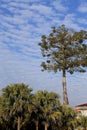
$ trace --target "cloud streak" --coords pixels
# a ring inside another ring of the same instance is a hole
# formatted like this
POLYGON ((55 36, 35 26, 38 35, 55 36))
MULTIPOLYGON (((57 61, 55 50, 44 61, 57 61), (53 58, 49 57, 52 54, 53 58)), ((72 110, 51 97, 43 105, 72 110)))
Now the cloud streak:
MULTIPOLYGON (((1 0, 0 3, 0 20, 1 18, 0 25, 0 53, 1 51, 0 58, 0 80, 1 88, 11 83, 20 82, 24 82, 31 85, 34 89, 34 90, 45 89, 52 91, 58 92, 62 95, 61 74, 48 73, 46 72, 42 73, 40 65, 43 60, 38 43, 39 43, 41 39, 41 35, 45 34, 47 35, 51 31, 51 27, 54 26, 58 26, 62 24, 64 24, 68 27, 73 28, 76 30, 85 29, 83 28, 87 29, 86 23, 87 15, 83 18, 81 14, 86 12, 86 8, 85 7, 84 2, 77 6, 79 7, 78 8, 74 10, 74 13, 69 5, 68 7, 68 0, 64 0, 59 1, 55 0, 54 1, 50 0, 46 1, 42 0, 12 0, 14 1, 8 0, 1 0)), ((74 90, 77 90, 76 85, 80 90, 82 86, 78 84, 79 80, 76 79, 78 79, 82 80, 84 82, 85 77, 87 73, 84 75, 78 75, 71 76, 72 78, 68 75, 69 80, 68 81, 70 87, 69 90, 70 93, 69 96, 71 103, 71 104, 75 104, 79 102, 79 98, 75 101, 71 100, 77 98, 73 96, 74 94, 74 90)), ((83 91, 79 90, 81 96, 83 91)), ((83 83, 84 86, 86 86, 86 83, 83 83)), ((84 100, 85 102, 85 98, 84 96, 84 100)))
POLYGON ((82 2, 78 8, 78 11, 82 13, 86 13, 87 11, 87 2, 82 2))

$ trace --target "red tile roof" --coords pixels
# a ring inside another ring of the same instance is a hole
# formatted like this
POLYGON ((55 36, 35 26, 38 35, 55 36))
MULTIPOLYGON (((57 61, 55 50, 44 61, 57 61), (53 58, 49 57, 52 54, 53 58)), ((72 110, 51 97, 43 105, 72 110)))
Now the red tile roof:
POLYGON ((74 107, 83 107, 87 106, 87 103, 83 104, 81 104, 74 107))

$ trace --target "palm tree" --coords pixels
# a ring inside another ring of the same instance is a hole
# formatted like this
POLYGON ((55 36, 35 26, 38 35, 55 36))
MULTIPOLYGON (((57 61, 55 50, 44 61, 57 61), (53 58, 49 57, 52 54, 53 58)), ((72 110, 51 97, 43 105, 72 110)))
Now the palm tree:
POLYGON ((34 97, 32 101, 32 103, 33 104, 29 105, 28 110, 30 113, 30 120, 34 122, 35 124, 36 130, 40 129, 39 128, 39 121, 42 115, 42 110, 41 112, 40 106, 37 101, 35 95, 34 96, 34 97))
POLYGON ((79 116, 77 120, 79 125, 79 127, 84 128, 82 129, 87 130, 87 117, 85 116, 79 116))
POLYGON ((76 118, 77 114, 76 114, 75 110, 70 107, 63 105, 59 108, 61 108, 60 111, 62 115, 61 116, 61 124, 60 128, 64 129, 65 130, 71 129, 69 130, 71 130, 76 128, 77 123, 77 119, 76 118))
POLYGON ((8 85, 6 88, 2 89, 2 96, 1 109, 2 107, 4 114, 2 114, 6 116, 7 119, 9 117, 10 118, 14 117, 15 120, 17 117, 17 125, 18 123, 17 127, 17 130, 20 130, 22 122, 21 124, 21 122, 23 115, 27 113, 28 111, 28 107, 30 103, 32 98, 32 93, 31 95, 32 89, 28 87, 29 86, 22 83, 18 83, 20 84, 16 84, 8 85))
POLYGON ((49 125, 49 121, 51 118, 51 114, 53 114, 53 111, 57 108, 55 107, 59 107, 60 103, 59 101, 59 97, 56 93, 52 92, 44 91, 39 91, 35 94, 35 98, 36 104, 38 104, 40 112, 39 110, 38 114, 38 118, 39 116, 38 122, 40 118, 41 119, 44 125, 45 129, 46 130, 47 130, 47 129, 49 125))

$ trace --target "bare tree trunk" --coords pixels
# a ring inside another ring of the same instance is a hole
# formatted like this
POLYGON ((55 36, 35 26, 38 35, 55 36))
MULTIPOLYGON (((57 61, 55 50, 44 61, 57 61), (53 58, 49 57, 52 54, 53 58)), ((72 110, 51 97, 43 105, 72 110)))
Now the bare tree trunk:
POLYGON ((19 116, 18 119, 18 126, 17 130, 20 130, 20 120, 21 120, 19 116))
POLYGON ((69 104, 67 92, 66 79, 66 72, 67 71, 63 70, 63 78, 62 82, 63 86, 63 103, 64 105, 68 105, 69 104))

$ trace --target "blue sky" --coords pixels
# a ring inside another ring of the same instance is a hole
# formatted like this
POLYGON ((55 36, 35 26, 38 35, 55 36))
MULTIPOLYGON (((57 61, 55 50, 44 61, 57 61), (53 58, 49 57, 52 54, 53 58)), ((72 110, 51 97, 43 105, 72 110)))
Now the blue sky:
MULTIPOLYGON (((0 90, 4 87, 9 84, 22 82, 28 84, 32 87, 34 91, 40 90, 44 90, 53 91, 59 94, 62 100, 62 77, 61 73, 54 74, 52 71, 51 73, 45 72, 41 72, 41 68, 40 66, 42 60, 43 62, 43 58, 41 55, 40 49, 38 45, 41 39, 41 35, 46 34, 46 35, 50 33, 52 25, 57 27, 64 23, 67 27, 72 28, 78 31, 82 29, 87 30, 87 1, 85 0, 0 0, 0 90)), ((77 73, 76 73, 72 75, 67 74, 67 84, 68 94, 71 107, 72 106, 87 102, 87 72, 83 74, 77 73)))

